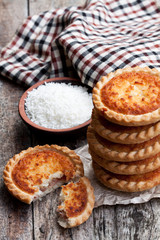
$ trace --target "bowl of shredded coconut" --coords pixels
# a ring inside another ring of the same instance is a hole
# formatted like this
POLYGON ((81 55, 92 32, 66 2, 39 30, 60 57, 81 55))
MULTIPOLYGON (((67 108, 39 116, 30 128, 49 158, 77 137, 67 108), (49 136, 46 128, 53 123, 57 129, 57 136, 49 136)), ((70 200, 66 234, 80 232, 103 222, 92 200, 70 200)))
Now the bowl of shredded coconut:
POLYGON ((22 119, 26 124, 35 129, 48 133, 62 134, 67 133, 76 133, 81 130, 87 128, 90 123, 93 106, 91 88, 83 84, 80 80, 66 77, 61 78, 54 78, 45 80, 37 83, 25 91, 20 99, 19 104, 19 113, 22 119))

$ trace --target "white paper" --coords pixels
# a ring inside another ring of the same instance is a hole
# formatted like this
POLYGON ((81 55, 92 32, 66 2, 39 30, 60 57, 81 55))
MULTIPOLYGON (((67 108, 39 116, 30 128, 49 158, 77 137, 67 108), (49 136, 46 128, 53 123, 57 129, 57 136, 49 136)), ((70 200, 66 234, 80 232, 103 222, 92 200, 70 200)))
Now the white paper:
POLYGON ((141 192, 132 193, 128 193, 112 190, 101 185, 96 178, 93 171, 91 157, 88 151, 88 144, 84 146, 79 148, 74 151, 80 156, 80 157, 84 165, 84 169, 85 175, 90 180, 92 185, 94 189, 95 199, 95 207, 97 207, 103 205, 110 205, 123 204, 127 204, 134 203, 132 204, 142 203, 146 202, 153 198, 157 198, 160 197, 160 185, 153 188, 152 189, 141 192))

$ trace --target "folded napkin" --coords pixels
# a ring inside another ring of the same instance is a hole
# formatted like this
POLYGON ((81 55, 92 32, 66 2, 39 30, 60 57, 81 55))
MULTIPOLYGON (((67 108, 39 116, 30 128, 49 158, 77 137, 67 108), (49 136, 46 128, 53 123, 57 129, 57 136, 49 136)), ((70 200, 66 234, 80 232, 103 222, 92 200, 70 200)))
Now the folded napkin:
POLYGON ((160 8, 158 0, 87 0, 84 6, 50 10, 26 19, 9 44, 1 50, 0 65, 0 73, 11 80, 30 86, 37 82, 47 78, 56 77, 78 77, 83 83, 93 87, 95 83, 99 80, 101 76, 117 69, 127 66, 138 66, 160 67, 160 8))

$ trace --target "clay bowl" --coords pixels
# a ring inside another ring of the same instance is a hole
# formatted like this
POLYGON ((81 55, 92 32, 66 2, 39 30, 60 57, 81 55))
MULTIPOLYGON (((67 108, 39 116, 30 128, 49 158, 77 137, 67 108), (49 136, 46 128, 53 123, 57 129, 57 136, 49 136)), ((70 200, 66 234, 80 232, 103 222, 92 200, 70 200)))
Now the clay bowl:
MULTIPOLYGON (((27 97, 29 91, 31 91, 36 88, 45 83, 51 82, 66 83, 70 83, 71 85, 84 86, 84 84, 79 80, 77 79, 65 77, 61 78, 53 78, 45 80, 42 81, 35 84, 26 90, 22 96, 21 96, 18 107, 20 116, 25 123, 33 130, 41 134, 41 133, 49 135, 60 135, 58 136, 64 135, 64 136, 72 134, 79 134, 86 131, 89 124, 90 124, 91 120, 91 119, 81 124, 71 128, 60 129, 56 129, 46 128, 38 125, 31 121, 28 117, 25 112, 25 100, 27 97)), ((93 90, 89 87, 85 86, 86 87, 87 87, 89 93, 93 92, 91 91, 93 90)))

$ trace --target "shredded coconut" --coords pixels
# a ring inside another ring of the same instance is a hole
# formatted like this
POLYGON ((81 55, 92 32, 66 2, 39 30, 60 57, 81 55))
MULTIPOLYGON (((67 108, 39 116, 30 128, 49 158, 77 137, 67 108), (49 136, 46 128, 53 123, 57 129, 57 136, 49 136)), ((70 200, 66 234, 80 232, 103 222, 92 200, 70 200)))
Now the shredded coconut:
POLYGON ((90 119, 92 111, 93 106, 92 99, 92 95, 88 93, 86 87, 79 86, 63 83, 45 83, 44 85, 40 85, 37 89, 33 89, 32 91, 28 92, 28 95, 25 101, 25 108, 26 114, 32 122, 38 125, 46 128, 57 129, 61 129, 70 128, 81 124, 90 119))

